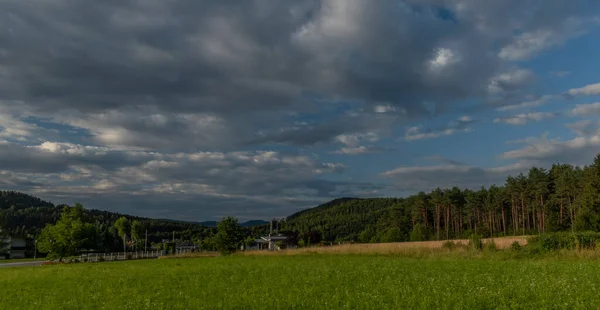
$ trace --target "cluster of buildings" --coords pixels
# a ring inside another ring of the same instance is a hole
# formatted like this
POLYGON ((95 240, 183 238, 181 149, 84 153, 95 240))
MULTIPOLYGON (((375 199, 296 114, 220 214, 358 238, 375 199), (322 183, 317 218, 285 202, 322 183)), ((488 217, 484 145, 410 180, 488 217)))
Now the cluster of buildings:
POLYGON ((14 237, 0 237, 0 241, 1 240, 0 244, 6 244, 5 248, 0 248, 0 260, 5 259, 14 259, 25 258, 26 242, 24 238, 14 237))
POLYGON ((248 248, 247 250, 268 250, 272 251, 277 250, 281 250, 285 248, 290 248, 293 246, 288 245, 288 237, 283 235, 279 234, 278 235, 279 221, 273 219, 270 223, 270 232, 267 236, 263 236, 258 239, 254 239, 255 245, 248 248), (274 232, 273 223, 276 222, 275 234, 274 232))
POLYGON ((277 235, 274 236, 270 235, 267 236, 263 236, 259 239, 255 239, 255 245, 247 249, 250 250, 269 250, 271 251, 276 250, 280 250, 288 244, 284 243, 287 241, 287 236, 277 235))

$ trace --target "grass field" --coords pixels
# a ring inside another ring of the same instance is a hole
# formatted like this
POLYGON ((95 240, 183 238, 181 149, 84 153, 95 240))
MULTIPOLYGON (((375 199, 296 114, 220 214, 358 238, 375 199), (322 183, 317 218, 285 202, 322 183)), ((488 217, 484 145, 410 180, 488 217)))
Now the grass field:
POLYGON ((274 309, 512 309, 593 309, 600 303, 600 261, 574 260, 555 258, 516 260, 453 258, 444 257, 420 259, 394 255, 308 254, 295 256, 287 255, 211 257, 188 259, 170 259, 16 268, 0 270, 0 309, 274 309))

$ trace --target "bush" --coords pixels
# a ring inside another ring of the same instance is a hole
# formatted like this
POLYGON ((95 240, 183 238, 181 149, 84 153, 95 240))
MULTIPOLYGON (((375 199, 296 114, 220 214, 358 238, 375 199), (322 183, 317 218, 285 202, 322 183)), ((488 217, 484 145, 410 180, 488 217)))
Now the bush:
POLYGON ((571 250, 578 249, 595 249, 597 244, 600 244, 600 232, 587 231, 585 232, 560 232, 544 234, 530 238, 528 244, 532 247, 537 247, 542 251, 546 252, 555 251, 563 249, 571 250))
POLYGON ((483 249, 483 244, 481 238, 481 236, 476 234, 473 234, 470 239, 468 245, 470 248, 478 251, 483 249))
POLYGON ((454 249, 456 246, 456 245, 453 241, 447 240, 449 241, 445 241, 442 245, 442 248, 450 250, 454 249))
POLYGON ((427 233, 425 227, 419 223, 415 224, 409 235, 409 238, 411 242, 423 241, 427 240, 427 233))
POLYGON ((484 244, 485 250, 493 252, 497 251, 497 246, 494 240, 492 239, 484 244))
POLYGON ((511 243, 511 250, 514 252, 519 252, 521 249, 522 248, 519 242, 517 241, 515 241, 511 243))

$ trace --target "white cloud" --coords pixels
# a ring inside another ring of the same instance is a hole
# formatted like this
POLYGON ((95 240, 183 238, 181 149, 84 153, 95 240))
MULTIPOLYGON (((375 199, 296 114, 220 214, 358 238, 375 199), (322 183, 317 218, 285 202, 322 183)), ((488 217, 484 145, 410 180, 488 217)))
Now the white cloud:
POLYGON ((585 96, 600 95, 600 83, 595 83, 597 84, 591 84, 580 88, 576 88, 568 90, 568 94, 574 96, 587 95, 585 96))
POLYGON ((487 88, 489 93, 493 95, 497 95, 505 92, 509 92, 517 89, 521 89, 525 85, 530 84, 533 80, 535 76, 531 70, 518 68, 513 68, 513 69, 503 72, 492 77, 489 82, 487 88))
POLYGON ((498 54, 498 57, 510 61, 518 61, 527 60, 532 58, 544 50, 561 45, 569 39, 579 36, 586 33, 588 29, 594 26, 594 17, 590 18, 584 18, 572 16, 560 19, 550 27, 539 27, 529 31, 525 31, 513 38, 512 42, 502 48, 498 54))
POLYGON ((554 32, 549 30, 540 29, 532 32, 523 33, 516 38, 514 42, 504 47, 498 55, 501 58, 512 61, 523 60, 527 59, 545 49, 559 44, 564 39, 554 32))
POLYGON ((393 112, 397 111, 397 108, 393 106, 389 105, 376 105, 374 109, 375 112, 378 113, 386 113, 393 112))
POLYGON ((346 147, 340 148, 340 149, 333 152, 335 154, 339 154, 354 155, 363 154, 367 153, 372 152, 368 147, 363 146, 359 146, 357 147, 346 147))
POLYGON ((513 104, 502 106, 496 109, 498 111, 506 111, 520 109, 532 108, 540 106, 545 104, 551 100, 558 98, 558 96, 552 95, 545 95, 533 100, 525 101, 517 104, 513 104))
POLYGON ((543 137, 521 148, 502 153, 502 158, 516 160, 525 160, 530 161, 540 166, 548 166, 557 162, 579 165, 589 164, 592 161, 596 154, 600 153, 600 132, 596 126, 592 131, 588 124, 581 123, 579 124, 570 126, 576 129, 580 129, 578 133, 583 134, 571 139, 564 140, 558 139, 550 139, 543 137), (588 127, 581 130, 581 126, 588 127))
POLYGON ((355 147, 364 142, 368 142, 372 143, 379 140, 379 135, 372 132, 366 133, 343 134, 336 137, 337 140, 347 146, 351 147, 355 147))
POLYGON ((577 116, 588 116, 593 115, 600 114, 600 102, 594 102, 596 103, 586 104, 580 104, 576 105, 576 107, 571 110, 571 114, 577 116))
POLYGON ((561 78, 564 77, 571 75, 573 73, 570 71, 551 71, 549 74, 551 75, 549 76, 561 78))
POLYGON ((549 112, 531 112, 533 113, 519 114, 506 117, 495 118, 493 122, 496 123, 500 122, 512 125, 524 125, 531 121, 539 121, 557 116, 557 113, 549 112))
POLYGON ((398 168, 381 173, 382 177, 392 180, 396 189, 402 191, 416 192, 419 191, 430 191, 438 187, 443 188, 449 188, 454 187, 476 189, 482 186, 488 186, 494 184, 503 184, 507 176, 517 174, 526 170, 530 167, 527 163, 518 163, 509 165, 491 168, 481 168, 463 165, 449 164, 445 165, 429 166, 397 167, 398 168))
POLYGON ((461 61, 460 57, 454 53, 451 49, 447 48, 436 48, 433 57, 429 61, 429 69, 433 71, 434 73, 438 73, 443 71, 447 69, 454 64, 461 61))
POLYGON ((419 127, 415 126, 408 128, 405 133, 404 138, 407 141, 411 141, 436 138, 444 136, 448 136, 454 134, 458 132, 470 132, 472 129, 471 125, 477 121, 472 119, 468 116, 463 116, 458 119, 444 126, 432 129, 428 129, 424 131, 419 127))

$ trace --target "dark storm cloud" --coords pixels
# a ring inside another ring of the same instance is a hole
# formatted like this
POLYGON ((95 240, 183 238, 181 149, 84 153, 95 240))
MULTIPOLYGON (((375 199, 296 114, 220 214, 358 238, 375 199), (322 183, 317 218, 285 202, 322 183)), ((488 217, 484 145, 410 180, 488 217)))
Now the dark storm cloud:
POLYGON ((107 170, 113 170, 132 165, 138 165, 151 158, 150 154, 138 153, 129 153, 118 151, 113 151, 99 147, 92 147, 62 143, 55 143, 47 142, 37 146, 24 146, 19 144, 6 142, 0 142, 0 170, 8 170, 18 172, 41 173, 59 173, 68 170, 70 166, 86 165, 97 166, 107 170))
POLYGON ((2 58, 3 74, 1 90, 6 99, 26 100, 42 110, 70 108, 86 111, 94 111, 126 106, 157 105, 168 111, 211 112, 225 114, 289 107, 301 101, 299 95, 304 90, 324 95, 371 102, 389 102, 417 114, 426 112, 422 105, 426 101, 441 104, 483 93, 489 80, 501 63, 491 51, 497 40, 508 40, 502 31, 491 34, 476 31, 476 13, 492 18, 489 8, 467 1, 466 10, 456 12, 459 25, 438 17, 436 7, 411 1, 404 5, 396 1, 242 1, 224 3, 220 1, 139 1, 82 3, 74 1, 11 1, 3 2, 3 31, 0 35, 4 53, 2 58), (479 5, 481 11, 470 11, 479 5))
MULTIPOLYGON (((48 197, 99 195, 95 202, 115 203, 125 210, 148 203, 148 214, 179 213, 173 217, 214 216, 250 208, 246 214, 273 214, 278 205, 283 212, 330 197, 362 192, 375 195, 380 189, 377 185, 330 181, 326 175, 342 172, 343 165, 313 161, 305 157, 255 151, 273 143, 317 147, 343 143, 342 153, 359 153, 379 148, 378 141, 406 119, 417 120, 464 110, 463 99, 485 102, 518 98, 534 79, 533 73, 517 67, 509 61, 527 59, 584 31, 586 6, 598 4, 594 1, 580 1, 578 6, 561 0, 544 1, 414 0, 239 0, 233 1, 201 0, 146 1, 2 0, 0 10, 0 138, 9 141, 0 143, 0 170, 14 186, 22 185, 48 197), (335 110, 330 107, 341 102, 352 102, 354 114, 348 109, 335 110), (72 128, 86 136, 82 145, 64 128, 72 128), (167 205, 169 200, 184 194, 190 199, 178 205, 167 205), (242 147, 253 151, 238 152, 242 147)), ((451 127, 424 135, 469 129, 467 118, 451 127)))

